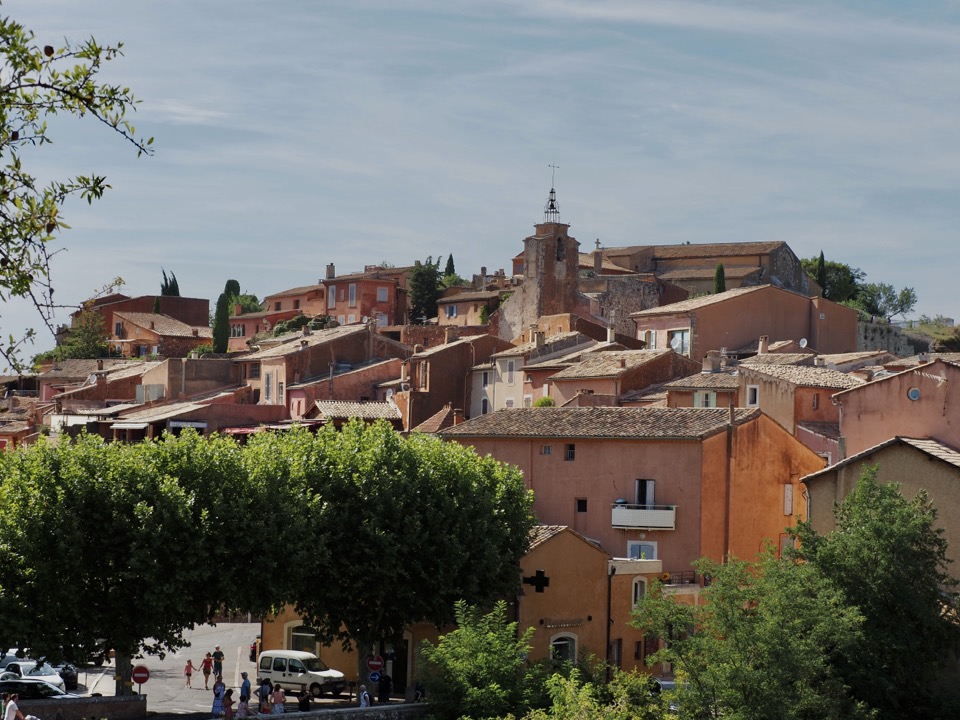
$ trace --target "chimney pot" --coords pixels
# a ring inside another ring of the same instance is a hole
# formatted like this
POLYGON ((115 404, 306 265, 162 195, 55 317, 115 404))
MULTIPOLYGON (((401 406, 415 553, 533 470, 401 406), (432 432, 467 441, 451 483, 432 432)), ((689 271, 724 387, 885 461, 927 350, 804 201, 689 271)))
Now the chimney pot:
POLYGON ((719 352, 715 350, 712 350, 707 352, 707 353, 703 360, 702 372, 709 373, 719 372, 721 367, 721 356, 719 352))
POLYGON ((311 335, 311 331, 309 325, 310 324, 305 324, 302 328, 302 336, 306 337, 307 336, 311 335))
POLYGON ((459 408, 455 408, 453 411, 454 415, 453 420, 453 424, 456 425, 461 424, 464 420, 464 414, 463 410, 459 408))
POLYGON ((620 356, 619 361, 619 367, 622 369, 626 367, 626 359, 620 356))
POLYGON ((769 352, 769 337, 766 335, 761 335, 759 339, 759 346, 758 350, 759 354, 765 354, 769 352))
POLYGON ((97 369, 98 371, 102 371, 104 367, 103 360, 98 358, 97 363, 97 369))
POLYGON ((456 326, 449 325, 444 327, 444 344, 448 344, 458 339, 458 331, 456 326))
POLYGON ((535 331, 534 336, 535 346, 538 348, 543 347, 545 343, 545 331, 535 331))
POLYGON ((335 278, 335 263, 329 263, 326 267, 326 279, 330 279, 335 278))
POLYGON ((615 342, 615 329, 612 324, 607 327, 607 343, 611 343, 615 342))

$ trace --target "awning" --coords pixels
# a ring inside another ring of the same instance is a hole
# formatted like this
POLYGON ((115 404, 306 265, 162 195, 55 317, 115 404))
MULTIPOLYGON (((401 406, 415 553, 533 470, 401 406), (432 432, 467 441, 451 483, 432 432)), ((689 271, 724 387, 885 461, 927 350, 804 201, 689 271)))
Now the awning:
POLYGON ((110 425, 111 429, 118 430, 143 430, 149 427, 149 423, 127 422, 117 422, 110 425))

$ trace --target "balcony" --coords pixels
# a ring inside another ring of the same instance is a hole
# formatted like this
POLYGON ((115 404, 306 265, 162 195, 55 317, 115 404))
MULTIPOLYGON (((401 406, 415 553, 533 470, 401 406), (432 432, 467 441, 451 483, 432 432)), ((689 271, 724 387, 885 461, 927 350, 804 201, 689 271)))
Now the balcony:
POLYGON ((652 530, 675 529, 676 505, 646 505, 619 503, 613 503, 612 508, 612 518, 611 523, 613 528, 652 530))

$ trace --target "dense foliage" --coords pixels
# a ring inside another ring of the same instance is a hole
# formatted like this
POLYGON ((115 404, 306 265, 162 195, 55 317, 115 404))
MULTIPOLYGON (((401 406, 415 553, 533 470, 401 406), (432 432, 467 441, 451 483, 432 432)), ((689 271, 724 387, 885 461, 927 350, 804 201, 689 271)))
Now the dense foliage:
POLYGON ((410 321, 414 324, 422 324, 438 315, 438 301, 441 285, 441 279, 439 267, 440 259, 434 260, 429 255, 423 263, 417 260, 411 272, 409 297, 410 305, 410 321))
POLYGON ((342 430, 256 434, 245 447, 223 437, 204 439, 191 432, 139 444, 108 443, 88 435, 55 446, 42 441, 24 450, 0 456, 0 645, 31 648, 51 658, 88 656, 106 647, 117 649, 119 668, 130 670, 124 659, 142 650, 161 652, 182 646, 182 630, 206 621, 220 608, 265 612, 286 603, 295 604, 324 638, 368 643, 399 637, 405 624, 423 620, 441 623, 451 619, 456 599, 483 602, 515 586, 517 561, 526 550, 531 522, 530 501, 518 472, 460 446, 421 436, 404 439, 385 424, 370 427, 354 422, 342 430), (385 563, 395 569, 388 584, 373 569, 385 563), (297 572, 272 572, 279 562, 297 572), (266 572, 271 582, 257 581, 266 572))
POLYGON ((861 270, 835 261, 825 261, 822 251, 818 257, 803 259, 801 263, 806 273, 821 286, 823 297, 832 301, 847 305, 858 310, 864 319, 881 319, 889 322, 897 315, 904 316, 913 310, 917 301, 917 295, 913 288, 904 288, 898 291, 889 283, 865 283, 866 274, 861 270))
MULTIPOLYGON (((0 19, 0 162, 3 166, 0 175, 0 303, 10 297, 28 298, 34 304, 47 328, 53 333, 54 289, 50 274, 51 244, 62 230, 68 228, 59 210, 70 196, 78 196, 92 203, 109 187, 104 176, 91 175, 55 180, 43 187, 28 169, 27 151, 53 143, 47 127, 47 118, 58 115, 93 118, 113 130, 134 146, 139 154, 151 152, 152 139, 137 139, 135 129, 126 118, 137 102, 128 87, 101 82, 98 77, 104 63, 120 56, 122 45, 104 46, 92 38, 79 43, 66 43, 59 47, 37 44, 33 33, 6 16, 0 19)), ((0 344, 0 353, 12 367, 22 368, 18 350, 35 335, 32 331, 25 337, 4 339, 0 344)))

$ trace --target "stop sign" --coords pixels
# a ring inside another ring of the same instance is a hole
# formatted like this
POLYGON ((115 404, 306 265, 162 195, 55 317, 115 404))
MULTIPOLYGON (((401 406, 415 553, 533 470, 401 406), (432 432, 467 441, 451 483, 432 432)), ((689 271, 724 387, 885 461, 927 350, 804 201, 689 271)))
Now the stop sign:
POLYGON ((378 655, 374 655, 367 658, 367 666, 370 671, 375 672, 380 671, 384 666, 384 661, 382 657, 378 655))
POLYGON ((149 669, 143 665, 138 665, 133 668, 131 676, 132 680, 138 684, 142 684, 148 681, 149 677, 149 669))

